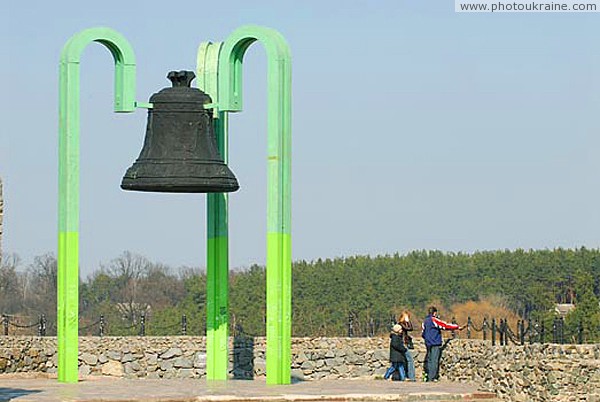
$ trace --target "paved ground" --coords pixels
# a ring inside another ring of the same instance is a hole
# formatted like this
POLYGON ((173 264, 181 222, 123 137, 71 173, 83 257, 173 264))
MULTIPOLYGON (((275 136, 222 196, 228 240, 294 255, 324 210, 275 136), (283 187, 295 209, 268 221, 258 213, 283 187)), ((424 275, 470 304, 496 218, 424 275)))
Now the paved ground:
POLYGON ((283 386, 268 386, 262 380, 231 380, 221 383, 208 383, 204 380, 146 379, 135 380, 115 379, 104 377, 91 377, 76 384, 59 384, 56 379, 40 378, 19 378, 0 376, 0 401, 29 402, 53 402, 57 401, 86 402, 138 402, 190 402, 227 401, 231 402, 266 401, 270 402, 297 401, 301 402, 318 401, 418 401, 483 400, 487 402, 497 401, 493 394, 477 391, 475 386, 450 382, 428 383, 393 382, 380 380, 325 380, 300 382, 283 386))

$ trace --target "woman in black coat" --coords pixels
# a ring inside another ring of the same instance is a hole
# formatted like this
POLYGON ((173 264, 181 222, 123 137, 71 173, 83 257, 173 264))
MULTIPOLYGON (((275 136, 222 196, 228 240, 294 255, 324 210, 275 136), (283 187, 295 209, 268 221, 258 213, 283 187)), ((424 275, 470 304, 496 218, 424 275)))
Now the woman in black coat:
POLYGON ((387 370, 383 378, 387 380, 396 370, 399 374, 399 379, 404 380, 406 376, 404 367, 406 366, 407 362, 405 354, 407 350, 403 342, 402 327, 398 324, 393 326, 390 336, 390 360, 391 366, 387 370))

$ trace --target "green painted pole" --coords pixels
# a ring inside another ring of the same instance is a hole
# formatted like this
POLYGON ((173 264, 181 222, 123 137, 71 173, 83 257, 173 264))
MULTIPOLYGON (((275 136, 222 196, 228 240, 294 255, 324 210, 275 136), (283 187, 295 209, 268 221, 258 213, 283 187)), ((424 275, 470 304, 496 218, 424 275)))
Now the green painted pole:
MULTIPOLYGON (((207 359, 206 363, 207 375, 207 380, 226 380, 228 371, 228 329, 229 323, 228 302, 228 197, 226 193, 207 194, 207 359)), ((199 47, 197 65, 197 86, 211 96, 213 104, 218 102, 217 80, 218 60, 221 43, 204 43, 199 47)), ((214 127, 219 151, 225 163, 228 163, 228 140, 227 113, 215 111, 214 127)))
POLYGON ((108 28, 91 28, 74 35, 64 46, 61 55, 59 73, 59 164, 58 251, 57 316, 58 378, 59 382, 74 383, 78 381, 78 292, 79 270, 79 112, 80 78, 79 65, 82 52, 92 42, 99 42, 109 49, 115 61, 115 79, 114 112, 131 112, 135 110, 135 58, 132 48, 122 35, 108 28))
POLYGON ((267 164, 268 168, 267 225, 267 339, 266 364, 267 384, 289 384, 291 371, 291 55, 285 39, 275 30, 257 26, 243 26, 234 31, 224 43, 220 51, 218 67, 218 97, 217 106, 220 112, 236 112, 242 110, 242 70, 243 56, 251 44, 258 40, 265 47, 268 61, 268 149, 267 164))

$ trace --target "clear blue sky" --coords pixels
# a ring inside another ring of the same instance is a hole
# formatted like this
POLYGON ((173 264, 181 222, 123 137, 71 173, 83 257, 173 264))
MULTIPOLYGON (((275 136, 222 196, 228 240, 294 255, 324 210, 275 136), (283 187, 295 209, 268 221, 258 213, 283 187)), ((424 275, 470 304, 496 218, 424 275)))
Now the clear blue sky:
MULTIPOLYGON (((455 14, 453 1, 364 1, 250 1, 194 2, 30 0, 1 2, 0 74, 4 79, 0 105, 3 126, 0 132, 0 176, 4 179, 5 211, 4 251, 20 254, 26 266, 37 255, 55 251, 57 232, 57 141, 58 59, 63 44, 80 29, 105 25, 122 33, 134 47, 138 64, 137 100, 146 102, 151 94, 170 84, 165 77, 169 70, 194 69, 197 45, 206 40, 221 41, 239 26, 252 23, 278 29, 289 42, 293 56, 293 260, 368 254, 405 253, 418 248, 472 252, 476 250, 600 246, 600 14, 455 14)), ((81 184, 81 270, 84 275, 128 250, 172 266, 205 266, 205 196, 123 192, 119 186, 123 174, 139 154, 145 130, 145 110, 123 115, 112 114, 112 58, 100 44, 87 48, 82 63, 81 184)), ((264 262, 266 222, 266 67, 263 48, 254 44, 245 60, 245 111, 232 116, 230 162, 242 188, 231 196, 231 265, 236 268, 264 262)))

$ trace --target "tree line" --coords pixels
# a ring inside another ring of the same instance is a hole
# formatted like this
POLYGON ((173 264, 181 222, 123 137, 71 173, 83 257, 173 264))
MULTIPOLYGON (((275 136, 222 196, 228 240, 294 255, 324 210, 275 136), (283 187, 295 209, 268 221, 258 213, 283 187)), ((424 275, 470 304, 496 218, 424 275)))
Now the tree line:
MULTIPOLYGON (((418 322, 425 314, 428 306, 435 303, 448 321, 454 314, 462 324, 468 316, 485 318, 484 306, 491 305, 513 318, 543 321, 550 326, 555 317, 554 307, 556 303, 575 302, 576 308, 565 318, 566 328, 575 328, 584 323, 586 340, 600 340, 600 250, 583 248, 575 249, 533 250, 508 250, 461 253, 434 251, 414 251, 404 255, 360 256, 294 262, 292 268, 292 332, 294 336, 346 336, 350 319, 355 331, 364 334, 366 328, 375 324, 378 334, 388 331, 390 321, 404 309, 410 310, 418 322)), ((143 316, 147 335, 177 334, 184 314, 187 319, 187 334, 204 334, 206 325, 206 273, 203 269, 187 267, 176 269, 129 252, 125 252, 80 280, 80 328, 85 328, 103 316, 109 335, 134 335, 143 316)), ((24 267, 16 255, 3 256, 0 266, 0 312, 27 321, 44 314, 48 323, 47 334, 55 334, 56 312, 56 259, 52 254, 35 257, 30 266, 24 267)), ((263 266, 253 265, 248 268, 230 271, 230 324, 232 329, 256 336, 265 334, 266 298, 266 272, 263 266)))

